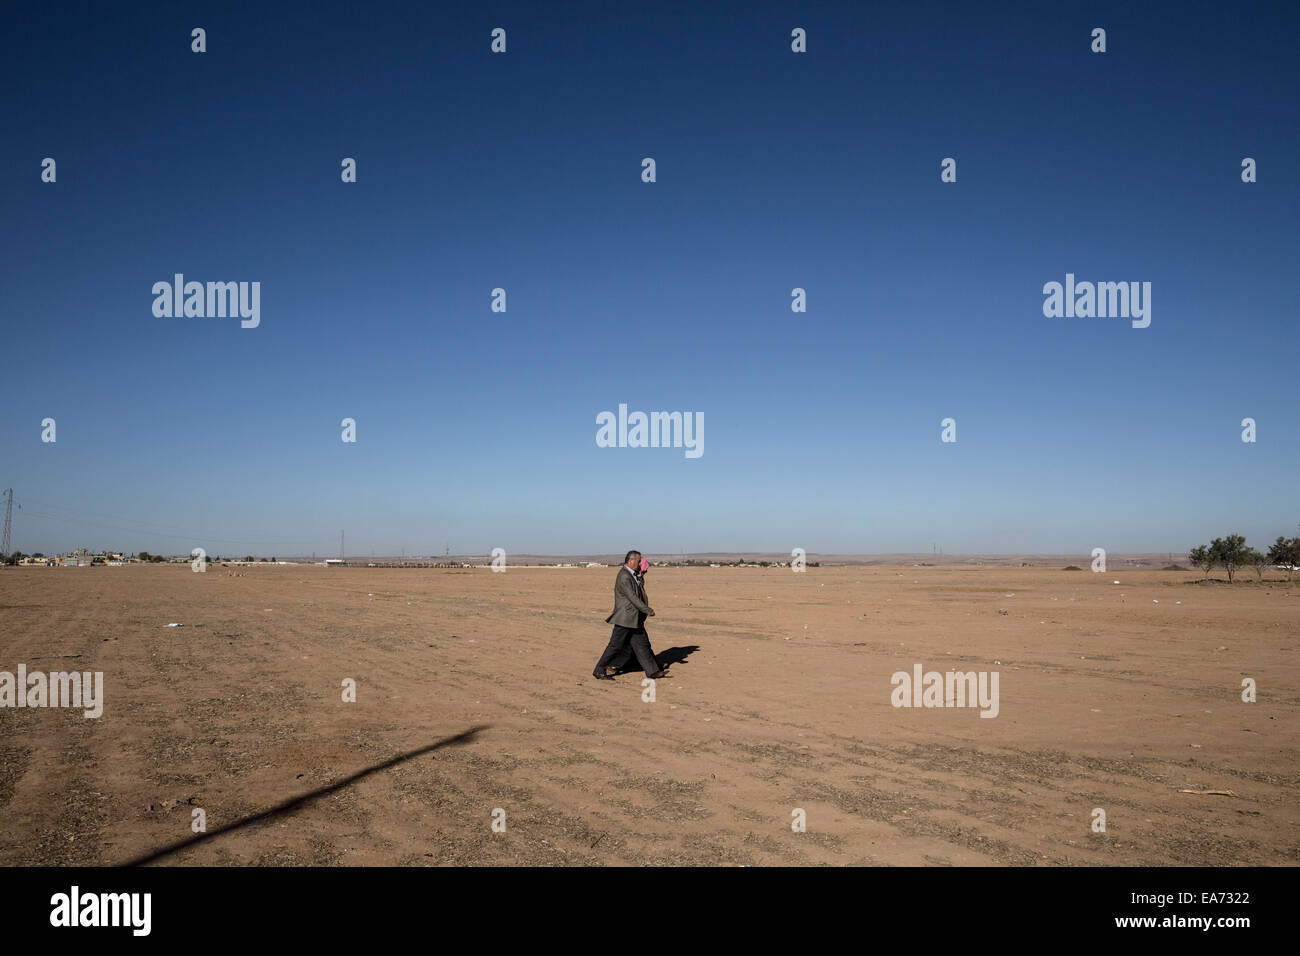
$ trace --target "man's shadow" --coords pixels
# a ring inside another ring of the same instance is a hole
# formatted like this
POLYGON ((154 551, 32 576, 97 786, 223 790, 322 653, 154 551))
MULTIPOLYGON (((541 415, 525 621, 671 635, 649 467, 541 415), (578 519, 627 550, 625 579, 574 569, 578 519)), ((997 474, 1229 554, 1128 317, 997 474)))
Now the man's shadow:
MULTIPOLYGON (((669 648, 656 653, 655 657, 660 667, 666 670, 671 664, 685 663, 689 656, 700 649, 698 645, 690 645, 669 648)), ((616 673, 621 674, 641 670, 633 654, 630 660, 621 665, 616 673)))

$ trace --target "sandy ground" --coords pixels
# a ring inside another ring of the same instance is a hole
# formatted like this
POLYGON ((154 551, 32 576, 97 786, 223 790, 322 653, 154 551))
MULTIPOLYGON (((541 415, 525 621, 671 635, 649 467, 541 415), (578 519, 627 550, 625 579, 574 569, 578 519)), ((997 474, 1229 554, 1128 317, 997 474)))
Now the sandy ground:
POLYGON ((102 670, 107 704, 99 720, 61 709, 0 709, 0 864, 117 864, 191 838, 192 810, 203 808, 212 837, 163 855, 156 864, 462 864, 1275 865, 1300 863, 1300 667, 1300 583, 1197 584, 1195 572, 964 568, 653 569, 648 582, 654 650, 674 662, 645 703, 638 672, 600 683, 589 674, 608 636, 614 569, 405 570, 268 567, 152 567, 5 570, 0 573, 0 670, 102 670), (999 716, 989 720, 970 708, 893 708, 890 676, 923 668, 999 672, 999 716), (375 767, 375 771, 283 810, 266 811, 375 767), (408 759, 391 760, 479 727, 469 738, 408 759), (1241 701, 1242 678, 1257 680, 1258 702, 1241 701), (794 808, 805 810, 807 832, 791 832, 794 808), (342 701, 343 679, 356 680, 356 703, 342 701), (1106 811, 1106 832, 1092 832, 1093 808, 1106 811), (491 832, 494 809, 505 811, 505 833, 491 832), (1180 793, 1180 789, 1232 791, 1232 796, 1180 793))

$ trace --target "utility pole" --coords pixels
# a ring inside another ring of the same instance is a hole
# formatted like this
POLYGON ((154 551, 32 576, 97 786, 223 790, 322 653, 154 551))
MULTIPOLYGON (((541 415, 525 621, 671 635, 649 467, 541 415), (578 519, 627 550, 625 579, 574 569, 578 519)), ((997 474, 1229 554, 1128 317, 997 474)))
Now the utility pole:
POLYGON ((10 552, 11 540, 11 525, 13 501, 13 488, 6 489, 4 493, 7 497, 3 530, 2 544, 0 542, 0 564, 6 563, 10 552))

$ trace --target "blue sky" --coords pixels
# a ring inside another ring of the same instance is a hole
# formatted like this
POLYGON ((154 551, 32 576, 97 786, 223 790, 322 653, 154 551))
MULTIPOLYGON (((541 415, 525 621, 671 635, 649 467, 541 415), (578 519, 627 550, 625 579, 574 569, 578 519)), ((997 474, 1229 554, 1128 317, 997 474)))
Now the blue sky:
POLYGON ((5 332, 0 481, 16 490, 14 548, 49 552, 82 546, 183 553, 334 554, 343 528, 352 554, 435 553, 761 550, 1011 552, 1176 551, 1234 530, 1258 545, 1297 530, 1297 407, 1298 12, 1283 5, 1141 4, 976 5, 748 3, 386 5, 382 11, 335 3, 39 5, 2 38, 0 304, 5 332), (189 280, 261 282, 261 326, 242 330, 236 318, 155 318, 151 286, 180 272, 189 280), (1080 280, 1152 282, 1152 320, 1044 318, 1042 285, 1070 272, 1080 280), (618 408, 703 412, 706 452, 596 447, 596 414, 618 408), (508 52, 490 53, 490 30, 506 28, 508 52), (792 28, 808 30, 808 53, 790 52, 792 28), (341 158, 357 159, 358 182, 340 182, 341 158), (192 27, 207 29, 207 53, 190 52, 192 27), (940 183, 942 158, 957 159, 957 183, 940 183), (1240 162, 1257 159, 1259 182, 1241 183, 1240 162), (940 443, 942 418, 957 420, 957 443, 940 443), (808 312, 791 313, 792 288, 807 289, 808 312), (508 312, 489 311, 494 287, 506 288, 508 312), (340 441, 342 418, 357 420, 357 443, 340 441), (1241 442, 1242 418, 1257 420, 1258 442, 1241 442), (1107 53, 1089 51, 1096 26, 1107 29, 1107 53), (57 160, 57 183, 40 182, 44 157, 57 160), (657 160, 657 183, 640 181, 645 156, 657 160), (57 442, 40 441, 45 417, 57 420, 57 442))

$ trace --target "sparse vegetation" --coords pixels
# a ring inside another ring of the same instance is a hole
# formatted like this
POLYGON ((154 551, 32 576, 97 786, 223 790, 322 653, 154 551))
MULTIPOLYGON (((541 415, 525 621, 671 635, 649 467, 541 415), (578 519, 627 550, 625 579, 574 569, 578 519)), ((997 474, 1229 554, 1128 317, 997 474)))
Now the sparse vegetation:
POLYGON ((1264 572, 1270 565, 1284 568, 1287 573, 1287 580, 1291 581, 1296 567, 1300 562, 1300 537, 1292 538, 1278 537, 1266 554, 1247 545, 1245 537, 1238 534, 1231 534, 1214 539, 1207 545, 1196 546, 1187 553, 1190 562, 1203 571, 1207 580, 1215 567, 1221 567, 1226 571, 1229 583, 1233 582, 1236 571, 1248 566, 1255 570, 1257 580, 1262 582, 1264 572))
POLYGON ((1229 583, 1233 580, 1235 572, 1246 562, 1247 550, 1244 536, 1237 534, 1230 534, 1223 538, 1215 538, 1210 545, 1210 550, 1219 565, 1223 567, 1228 575, 1229 583))
POLYGON ((1291 580, 1295 568, 1300 562, 1300 537, 1288 539, 1280 535, 1270 547, 1267 557, 1270 563, 1285 567, 1287 569, 1288 581, 1291 580))
POLYGON ((1203 570, 1207 579, 1216 561, 1211 554, 1209 546, 1201 545, 1192 549, 1189 553, 1188 557, 1190 562, 1195 566, 1203 570))

